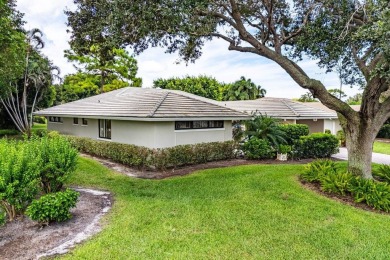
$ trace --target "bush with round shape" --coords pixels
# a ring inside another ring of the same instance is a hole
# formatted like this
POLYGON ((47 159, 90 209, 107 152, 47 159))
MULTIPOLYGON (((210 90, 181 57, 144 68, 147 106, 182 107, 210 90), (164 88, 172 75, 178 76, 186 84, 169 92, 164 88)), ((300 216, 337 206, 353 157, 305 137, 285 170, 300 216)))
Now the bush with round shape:
POLYGON ((78 192, 68 189, 62 192, 50 193, 42 196, 38 199, 33 201, 27 209, 25 213, 29 217, 33 220, 38 222, 41 225, 47 225, 51 222, 62 222, 67 220, 71 218, 72 216, 70 212, 70 209, 75 207, 79 196, 78 192))
POLYGON ((248 159, 266 159, 271 158, 275 156, 275 152, 267 141, 263 139, 260 139, 256 137, 251 137, 250 139, 243 144, 242 149, 245 155, 248 159))
POLYGON ((42 188, 45 193, 56 192, 61 190, 63 186, 65 181, 71 173, 75 171, 77 163, 78 153, 76 149, 64 138, 60 136, 55 136, 51 137, 45 136, 43 138, 37 139, 35 148, 37 152, 41 159, 40 179, 42 186, 42 188))
POLYGON ((287 142, 287 144, 292 145, 293 145, 296 140, 299 140, 300 137, 309 135, 309 129, 308 125, 302 124, 282 124, 279 126, 282 131, 285 132, 285 138, 287 142))

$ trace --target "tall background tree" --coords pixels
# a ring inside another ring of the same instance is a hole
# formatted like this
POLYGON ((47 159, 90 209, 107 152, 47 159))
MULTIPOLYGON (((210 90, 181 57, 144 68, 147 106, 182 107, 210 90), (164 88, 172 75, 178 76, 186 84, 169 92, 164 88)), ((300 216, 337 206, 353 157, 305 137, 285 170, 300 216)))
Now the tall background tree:
POLYGON ((245 79, 245 77, 241 77, 241 79, 233 83, 227 83, 219 82, 214 78, 206 76, 199 76, 197 77, 188 76, 181 78, 175 78, 162 79, 162 78, 154 80, 153 85, 154 88, 180 90, 200 96, 219 101, 227 101, 256 99, 262 97, 266 94, 266 90, 255 84, 249 79, 245 79))
POLYGON ((17 129, 22 132, 30 135, 32 123, 32 113, 37 106, 49 105, 48 96, 55 96, 53 95, 46 95, 52 92, 51 83, 53 75, 53 71, 58 71, 47 58, 40 53, 43 43, 41 39, 42 33, 36 29, 26 32, 22 29, 23 23, 21 14, 15 9, 15 5, 13 1, 0 1, 1 14, 0 19, 0 39, 2 47, 0 51, 0 101, 2 105, 2 111, 5 111, 17 129))
POLYGON ((260 98, 265 96, 266 92, 265 88, 264 90, 260 85, 257 85, 250 80, 252 79, 246 79, 246 78, 242 76, 239 80, 235 81, 227 90, 227 92, 224 97, 223 100, 231 101, 238 100, 252 100, 260 98))
POLYGON ((223 1, 211 0, 195 1, 191 0, 175 1, 113 0, 108 2, 103 0, 90 1, 76 0, 77 10, 68 12, 69 24, 73 30, 71 44, 81 46, 94 41, 103 35, 118 44, 132 47, 137 54, 152 46, 165 46, 169 53, 177 52, 186 61, 193 61, 201 56, 204 43, 216 37, 226 41, 229 50, 258 55, 279 64, 298 85, 308 90, 326 106, 338 112, 347 140, 349 171, 367 178, 372 178, 371 170, 372 148, 373 141, 380 128, 390 115, 390 98, 380 99, 383 93, 389 89, 390 65, 390 4, 388 0, 328 0, 291 1, 281 0, 269 1, 263 0, 245 1, 227 0, 223 1), (319 65, 330 71, 335 70, 336 64, 342 64, 342 79, 345 84, 360 84, 363 89, 362 105, 360 111, 355 111, 346 103, 328 92, 325 85, 320 81, 311 77, 298 64, 303 54, 319 61, 319 65))
POLYGON ((60 104, 69 102, 106 92, 129 86, 138 87, 142 87, 142 79, 136 76, 138 70, 137 61, 128 52, 123 49, 114 48, 111 50, 107 50, 108 56, 102 57, 100 47, 96 45, 92 45, 88 52, 82 52, 85 54, 78 54, 73 50, 66 50, 65 55, 69 61, 74 63, 77 72, 73 74, 69 74, 65 76, 63 82, 57 86, 56 104, 60 104))

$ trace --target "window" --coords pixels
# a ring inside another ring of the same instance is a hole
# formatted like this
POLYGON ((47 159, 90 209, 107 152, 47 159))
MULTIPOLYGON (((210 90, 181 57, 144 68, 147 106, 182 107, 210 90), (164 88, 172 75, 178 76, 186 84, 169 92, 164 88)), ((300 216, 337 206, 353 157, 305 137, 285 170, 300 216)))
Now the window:
POLYGON ((63 123, 63 118, 61 117, 56 117, 50 116, 49 118, 49 122, 63 123))
POLYGON ((88 126, 88 120, 84 118, 82 118, 82 125, 86 126, 87 124, 88 126))
POLYGON ((99 120, 99 138, 111 139, 111 120, 107 120, 103 119, 105 120, 99 120))
POLYGON ((224 121, 178 121, 176 122, 175 123, 175 130, 197 129, 206 129, 219 128, 223 128, 224 126, 224 121))
POLYGON ((78 118, 73 118, 73 124, 78 125, 78 118))

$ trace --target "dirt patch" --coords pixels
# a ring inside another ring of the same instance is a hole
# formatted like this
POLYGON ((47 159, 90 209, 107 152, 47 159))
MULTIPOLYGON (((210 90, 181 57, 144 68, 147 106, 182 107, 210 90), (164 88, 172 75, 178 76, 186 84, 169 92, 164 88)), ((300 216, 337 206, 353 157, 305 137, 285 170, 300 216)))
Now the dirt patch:
POLYGON ((173 169, 169 169, 164 171, 150 171, 144 170, 144 171, 121 164, 108 159, 98 157, 83 153, 82 156, 93 159, 99 162, 103 165, 113 170, 131 177, 141 178, 148 179, 162 179, 177 176, 181 176, 189 174, 195 171, 207 169, 229 167, 233 166, 246 165, 276 164, 305 164, 309 163, 313 161, 313 159, 294 160, 282 161, 272 159, 262 160, 252 160, 238 159, 218 161, 182 167, 173 169))
POLYGON ((6 260, 7 259, 37 259, 44 257, 66 253, 77 244, 83 241, 101 230, 99 222, 100 218, 111 208, 111 197, 109 193, 105 192, 83 189, 73 188, 81 193, 75 209, 71 210, 73 217, 72 219, 62 223, 54 223, 44 228, 40 228, 37 223, 32 221, 26 217, 19 219, 0 228, 0 259, 6 260))
POLYGON ((386 215, 390 215, 390 213, 385 212, 383 211, 377 210, 371 207, 364 203, 359 203, 355 202, 352 196, 343 196, 338 194, 323 192, 319 183, 312 183, 300 180, 299 181, 303 187, 307 189, 315 192, 321 195, 337 201, 360 209, 386 215))

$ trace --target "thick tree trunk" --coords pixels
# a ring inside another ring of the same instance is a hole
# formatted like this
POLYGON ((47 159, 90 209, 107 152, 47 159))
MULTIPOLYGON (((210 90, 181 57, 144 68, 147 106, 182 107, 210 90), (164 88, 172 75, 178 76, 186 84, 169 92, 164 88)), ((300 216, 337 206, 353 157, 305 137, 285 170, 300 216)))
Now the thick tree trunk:
POLYGON ((372 120, 368 120, 360 119, 358 123, 353 124, 349 122, 350 123, 343 124, 343 128, 345 133, 346 139, 346 144, 348 151, 348 171, 356 175, 361 176, 364 178, 372 179, 372 173, 371 168, 373 147, 373 143, 375 139, 377 132, 376 128, 372 124, 372 120))

